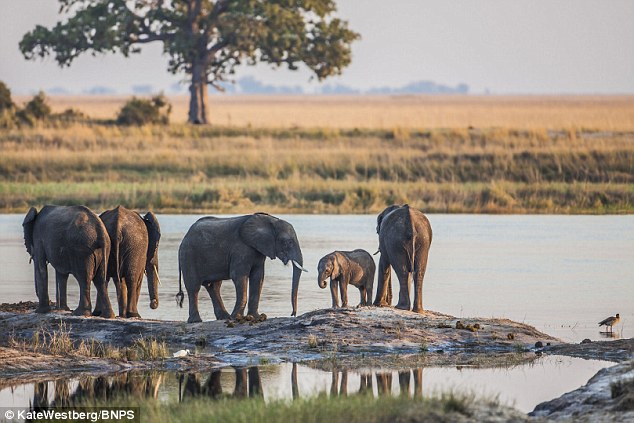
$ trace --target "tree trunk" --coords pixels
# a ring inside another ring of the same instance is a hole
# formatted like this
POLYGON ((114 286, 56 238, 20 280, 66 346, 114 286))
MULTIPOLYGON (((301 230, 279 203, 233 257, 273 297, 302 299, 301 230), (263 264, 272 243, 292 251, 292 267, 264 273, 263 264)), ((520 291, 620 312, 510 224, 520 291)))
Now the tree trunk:
POLYGON ((207 105, 208 101, 207 80, 207 76, 205 72, 205 68, 203 64, 195 63, 192 70, 192 79, 190 87, 189 123, 198 124, 205 124, 209 123, 207 105))

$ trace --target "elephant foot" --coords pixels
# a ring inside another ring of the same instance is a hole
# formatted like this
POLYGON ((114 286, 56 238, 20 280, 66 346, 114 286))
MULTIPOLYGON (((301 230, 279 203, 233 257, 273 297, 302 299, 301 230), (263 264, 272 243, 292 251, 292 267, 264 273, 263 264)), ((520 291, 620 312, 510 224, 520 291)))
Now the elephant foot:
POLYGON ((35 312, 41 314, 48 313, 52 310, 51 309, 50 305, 45 305, 39 304, 35 311, 35 312))
POLYGON ((140 314, 137 312, 127 312, 126 317, 129 318, 141 318, 140 314))
POLYGON ((97 309, 95 309, 94 311, 93 309, 92 316, 95 317, 101 317, 102 315, 102 311, 97 309))
POLYGON ((374 303, 374 306, 381 307, 390 307, 390 304, 387 302, 383 300, 374 303))
POLYGON ((251 320, 258 321, 260 318, 260 314, 256 312, 254 313, 249 312, 246 317, 248 319, 246 320, 251 320))
POLYGON ((221 311, 217 313, 215 313, 215 315, 217 320, 227 320, 231 319, 231 315, 226 311, 221 311))
POLYGON ((416 313, 423 314, 424 312, 423 308, 421 307, 415 307, 411 310, 416 313))
POLYGON ((104 318, 110 319, 115 318, 115 315, 113 311, 111 309, 110 311, 104 312, 101 313, 101 317, 104 318))
POLYGON ((77 316, 90 317, 91 315, 91 313, 89 309, 84 309, 79 307, 73 311, 72 314, 72 315, 77 316))
POLYGON ((395 307, 396 309, 405 310, 409 311, 410 309, 409 305, 405 304, 397 304, 395 307))
POLYGON ((62 311, 71 311, 71 309, 66 305, 60 305, 57 309, 57 310, 62 311))
POLYGON ((189 317, 187 323, 197 323, 202 322, 202 318, 201 320, 200 316, 196 316, 192 317, 189 317))

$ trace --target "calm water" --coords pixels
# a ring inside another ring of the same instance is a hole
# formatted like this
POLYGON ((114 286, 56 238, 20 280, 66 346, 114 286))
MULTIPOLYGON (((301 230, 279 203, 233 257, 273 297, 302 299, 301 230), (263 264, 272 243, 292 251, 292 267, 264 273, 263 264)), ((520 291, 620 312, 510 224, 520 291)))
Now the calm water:
MULTIPOLYGON (((462 317, 503 317, 530 324, 545 332, 569 341, 579 341, 585 338, 602 339, 596 322, 618 312, 623 319, 614 329, 617 336, 634 337, 634 216, 497 216, 475 215, 429 215, 434 234, 423 294, 424 308, 462 317)), ((316 283, 316 266, 320 258, 331 251, 363 248, 372 253, 376 251, 378 243, 375 231, 375 216, 358 216, 291 215, 282 217, 294 225, 304 254, 304 266, 311 271, 303 275, 300 285, 299 313, 331 306, 329 289, 321 290, 316 283)), ((160 288, 160 308, 150 310, 148 293, 145 287, 138 307, 144 318, 187 321, 187 306, 178 309, 173 297, 178 292, 177 249, 186 231, 200 216, 190 215, 158 215, 162 229, 160 249, 160 273, 163 284, 160 288)), ((22 215, 0 215, 0 303, 35 299, 33 272, 22 239, 22 215)), ((290 315, 291 267, 267 259, 265 281, 259 310, 271 317, 290 315)), ((202 289, 200 307, 202 319, 213 320, 211 301, 202 289)), ((223 297, 230 310, 235 298, 232 282, 224 282, 223 297)), ((78 302, 78 287, 71 277, 69 281, 69 305, 74 308, 78 302)), ((49 270, 49 292, 54 300, 54 272, 49 270)), ((359 297, 357 288, 350 288, 351 303, 355 304, 359 297)), ((114 289, 111 284, 111 301, 115 304, 114 289)))
POLYGON ((466 367, 418 368, 398 372, 382 370, 327 372, 289 363, 273 366, 242 368, 228 368, 201 373, 180 374, 161 372, 131 372, 108 376, 75 378, 20 385, 0 390, 0 403, 3 407, 64 406, 81 399, 94 398, 109 400, 118 396, 132 395, 138 398, 154 397, 163 400, 186 401, 191 397, 202 397, 214 399, 225 397, 263 397, 265 401, 306 397, 322 394, 332 395, 353 395, 361 391, 371 392, 375 395, 408 395, 412 397, 430 396, 451 390, 467 394, 476 393, 479 398, 498 398, 502 404, 513 406, 524 412, 532 411, 537 404, 553 399, 582 385, 600 369, 607 366, 608 362, 553 356, 540 358, 532 364, 503 369, 478 369, 466 367))

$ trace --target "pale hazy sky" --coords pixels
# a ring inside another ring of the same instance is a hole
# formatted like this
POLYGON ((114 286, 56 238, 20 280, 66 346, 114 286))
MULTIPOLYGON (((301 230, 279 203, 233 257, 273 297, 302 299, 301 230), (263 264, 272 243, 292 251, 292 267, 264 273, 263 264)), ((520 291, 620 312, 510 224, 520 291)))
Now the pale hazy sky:
MULTIPOLYGON (((529 93, 533 94, 618 93, 634 94, 634 1, 630 0, 534 0, 530 1, 488 0, 436 1, 414 0, 338 0, 339 16, 349 21, 351 27, 363 36, 353 47, 353 61, 341 77, 328 79, 326 83, 339 83, 362 89, 380 86, 401 86, 413 81, 430 80, 447 85, 468 84, 472 93, 482 93, 487 89, 496 94, 529 93)), ((126 59, 117 55, 80 57, 70 68, 60 69, 52 59, 26 61, 19 52, 18 43, 23 34, 39 23, 50 27, 57 21, 58 0, 0 0, 0 78, 17 94, 58 87, 77 93, 98 85, 112 88, 121 93, 128 93, 134 85, 151 85, 157 90, 169 92, 171 86, 184 78, 167 73, 167 58, 161 55, 161 45, 145 45, 142 54, 126 59)), ((268 84, 302 85, 308 93, 316 89, 317 82, 308 82, 310 74, 306 71, 292 72, 282 68, 274 71, 264 66, 242 68, 237 77, 251 75, 268 84)))

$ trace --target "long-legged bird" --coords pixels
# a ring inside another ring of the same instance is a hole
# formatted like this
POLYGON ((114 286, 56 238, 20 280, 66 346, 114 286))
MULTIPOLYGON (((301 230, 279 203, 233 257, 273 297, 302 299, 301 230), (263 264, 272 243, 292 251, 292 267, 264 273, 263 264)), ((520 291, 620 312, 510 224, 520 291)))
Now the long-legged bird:
POLYGON ((610 332, 612 332, 612 327, 620 321, 620 315, 618 313, 614 316, 611 316, 599 322, 599 326, 603 326, 604 324, 606 327, 606 333, 607 331, 608 327, 610 332))

